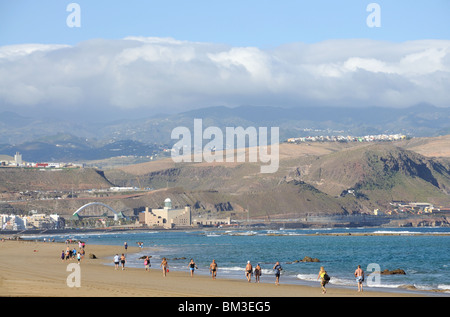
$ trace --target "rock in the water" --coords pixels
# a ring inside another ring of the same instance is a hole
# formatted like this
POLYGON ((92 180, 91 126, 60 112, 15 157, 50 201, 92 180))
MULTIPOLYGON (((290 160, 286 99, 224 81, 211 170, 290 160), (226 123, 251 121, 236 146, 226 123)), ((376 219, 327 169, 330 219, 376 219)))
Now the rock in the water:
POLYGON ((320 262, 320 260, 316 258, 312 258, 308 256, 305 256, 301 262, 320 262))
POLYGON ((402 275, 406 275, 405 271, 402 269, 390 270, 386 269, 381 272, 382 275, 394 275, 398 274, 402 275))

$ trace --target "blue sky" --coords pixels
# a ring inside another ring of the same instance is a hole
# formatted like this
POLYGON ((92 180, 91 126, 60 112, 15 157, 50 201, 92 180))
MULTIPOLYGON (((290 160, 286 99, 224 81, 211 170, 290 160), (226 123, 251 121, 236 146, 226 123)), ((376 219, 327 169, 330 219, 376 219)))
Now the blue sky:
POLYGON ((290 0, 271 1, 263 0, 188 0, 143 1, 103 0, 0 0, 0 45, 31 43, 58 44, 75 44, 85 40, 98 38, 109 39, 118 39, 131 36, 171 37, 178 40, 221 43, 237 46, 251 46, 268 48, 294 42, 314 43, 331 39, 350 39, 359 38, 400 42, 421 39, 450 39, 450 0, 413 1, 399 0, 378 1, 350 0, 336 1, 324 0, 312 1, 290 0), (81 28, 69 28, 66 24, 66 18, 70 13, 65 10, 70 2, 77 2, 81 8, 81 28), (366 23, 366 18, 371 13, 366 11, 367 5, 372 2, 378 3, 381 8, 381 20, 382 24, 380 28, 369 28, 366 23))

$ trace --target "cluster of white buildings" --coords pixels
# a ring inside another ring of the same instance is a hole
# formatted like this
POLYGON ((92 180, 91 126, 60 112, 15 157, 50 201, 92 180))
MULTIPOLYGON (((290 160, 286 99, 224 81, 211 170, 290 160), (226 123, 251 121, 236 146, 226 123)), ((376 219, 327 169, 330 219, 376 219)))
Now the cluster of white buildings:
POLYGON ((82 164, 73 163, 55 162, 27 162, 23 161, 22 156, 19 152, 15 152, 17 153, 13 157, 6 155, 0 155, 0 166, 7 167, 17 167, 40 168, 81 168, 85 166, 82 164))
POLYGON ((33 211, 32 214, 28 216, 20 215, 4 214, 0 214, 0 220, 1 230, 13 230, 18 231, 30 229, 63 229, 65 223, 63 218, 56 214, 52 214, 48 215, 44 214, 39 214, 33 211))
POLYGON ((406 135, 400 134, 382 134, 378 135, 354 136, 311 136, 294 138, 290 138, 286 141, 289 143, 318 142, 364 142, 387 141, 398 141, 406 139, 406 135))

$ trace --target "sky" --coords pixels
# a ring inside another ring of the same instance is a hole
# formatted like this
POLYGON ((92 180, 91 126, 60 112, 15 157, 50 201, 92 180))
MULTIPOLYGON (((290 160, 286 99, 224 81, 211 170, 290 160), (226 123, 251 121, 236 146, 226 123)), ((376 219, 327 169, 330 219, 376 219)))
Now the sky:
POLYGON ((219 0, 120 1, 116 0, 67 0, 0 0, 0 111, 13 110, 29 113, 41 108, 46 111, 100 113, 143 113, 174 112, 210 106, 270 105, 292 107, 304 105, 376 106, 403 107, 424 103, 445 107, 450 106, 450 0, 408 1, 321 0, 317 1, 219 0))

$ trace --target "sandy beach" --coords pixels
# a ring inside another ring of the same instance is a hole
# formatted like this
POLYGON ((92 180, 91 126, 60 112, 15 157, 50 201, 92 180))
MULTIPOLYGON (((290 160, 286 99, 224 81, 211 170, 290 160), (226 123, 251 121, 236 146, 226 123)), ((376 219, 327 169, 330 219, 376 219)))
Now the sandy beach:
MULTIPOLYGON (((366 290, 362 293, 358 293, 356 289, 347 289, 329 286, 326 294, 322 294, 319 284, 315 287, 283 284, 277 286, 273 283, 248 283, 243 276, 242 280, 227 279, 220 276, 220 268, 216 280, 212 280, 209 276, 199 275, 190 276, 189 272, 170 272, 164 277, 158 263, 152 262, 152 269, 148 271, 143 268, 128 268, 115 270, 113 265, 105 265, 105 263, 112 263, 114 254, 121 254, 125 251, 123 246, 86 245, 86 255, 80 264, 80 286, 69 286, 68 278, 75 271, 67 270, 69 263, 77 263, 76 260, 61 261, 61 251, 66 249, 66 244, 22 240, 16 241, 6 240, 0 243, 0 296, 5 297, 389 297, 422 296, 408 293, 401 293, 381 292, 366 290), (97 258, 93 259, 88 258, 90 254, 94 254, 97 258)), ((127 256, 132 257, 139 247, 128 247, 127 256)), ((78 244, 70 244, 77 248, 78 244)))

